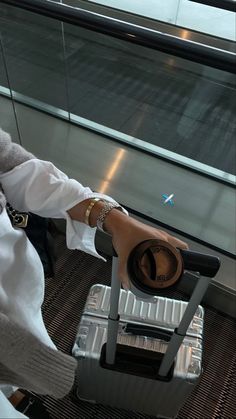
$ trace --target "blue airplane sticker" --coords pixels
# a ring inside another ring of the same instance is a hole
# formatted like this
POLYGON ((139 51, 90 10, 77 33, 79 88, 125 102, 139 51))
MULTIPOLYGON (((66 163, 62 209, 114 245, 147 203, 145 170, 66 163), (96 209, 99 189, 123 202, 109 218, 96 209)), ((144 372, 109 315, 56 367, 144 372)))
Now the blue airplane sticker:
POLYGON ((173 199, 174 195, 173 193, 169 195, 165 194, 162 194, 162 200, 165 206, 167 204, 171 206, 174 206, 174 202, 173 199))

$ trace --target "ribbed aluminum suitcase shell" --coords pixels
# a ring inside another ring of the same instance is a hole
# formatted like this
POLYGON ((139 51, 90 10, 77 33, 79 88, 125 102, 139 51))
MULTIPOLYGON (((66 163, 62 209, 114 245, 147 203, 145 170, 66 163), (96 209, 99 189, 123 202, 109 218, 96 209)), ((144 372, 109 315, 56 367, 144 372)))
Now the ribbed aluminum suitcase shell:
MULTIPOLYGON (((96 285, 91 288, 81 320, 73 350, 74 355, 78 361, 78 395, 80 399, 153 415, 164 418, 172 418, 176 416, 181 406, 185 401, 200 377, 202 360, 203 309, 200 305, 188 330, 188 334, 185 338, 177 354, 173 377, 169 382, 162 381, 102 368, 100 364, 101 349, 107 338, 107 318, 109 310, 109 304, 110 288, 102 285, 96 285)), ((133 335, 124 331, 127 322, 129 323, 153 326, 171 331, 179 324, 187 304, 186 302, 157 297, 150 302, 141 302, 131 292, 122 290, 120 297, 120 321, 117 342, 134 347, 165 353, 168 343, 159 339, 133 335)))
MULTIPOLYGON (((178 326, 181 320, 188 303, 183 301, 155 296, 149 301, 143 301, 138 298, 130 291, 120 290, 119 309, 120 319, 126 321, 133 321, 140 324, 152 326, 153 325, 161 329, 172 331, 178 326)), ((93 315, 106 318, 108 317, 110 305, 110 296, 111 288, 108 286, 97 284, 92 286, 89 292, 84 309, 84 314, 93 315)), ((204 309, 199 305, 197 310, 188 330, 187 334, 196 337, 202 337, 203 329, 204 309)))

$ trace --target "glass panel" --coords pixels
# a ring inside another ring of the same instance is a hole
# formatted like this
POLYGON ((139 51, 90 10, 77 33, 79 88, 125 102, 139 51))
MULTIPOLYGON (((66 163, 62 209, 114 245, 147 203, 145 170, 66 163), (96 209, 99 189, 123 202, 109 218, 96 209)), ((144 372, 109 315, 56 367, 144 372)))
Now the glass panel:
POLYGON ((158 52, 126 42, 69 25, 65 25, 65 38, 67 62, 70 109, 71 113, 127 135, 131 138, 140 139, 151 144, 197 161, 228 173, 235 174, 235 161, 236 115, 235 90, 235 77, 227 73, 158 52))
MULTIPOLYGON (((15 99, 68 119, 70 114, 72 122, 85 123, 90 129, 96 123, 96 129, 115 138, 147 147, 158 155, 163 154, 169 158, 191 159, 186 164, 199 168, 199 163, 208 165, 207 171, 215 175, 214 168, 224 172, 222 176, 236 173, 235 162, 236 110, 235 95, 235 77, 230 74, 168 55, 74 26, 18 9, 1 5, 2 14, 0 20, 3 42, 10 83, 15 99)), ((6 86, 6 80, 1 76, 1 84, 6 86)))
MULTIPOLYGON (((160 0, 119 0, 119 2, 116 0, 87 0, 87 1, 126 11, 143 16, 191 29, 235 41, 236 39, 236 30, 235 13, 233 12, 205 5, 192 2, 188 0, 170 0, 166 1, 160 0)), ((75 0, 64 1, 75 6, 75 0)))
POLYGON ((58 21, 19 9, 1 4, 1 14, 0 21, 3 44, 9 75, 10 85, 16 96, 20 94, 28 98, 42 102, 48 105, 52 105, 65 111, 68 107, 67 102, 67 96, 65 72, 65 65, 63 45, 62 24, 58 21))

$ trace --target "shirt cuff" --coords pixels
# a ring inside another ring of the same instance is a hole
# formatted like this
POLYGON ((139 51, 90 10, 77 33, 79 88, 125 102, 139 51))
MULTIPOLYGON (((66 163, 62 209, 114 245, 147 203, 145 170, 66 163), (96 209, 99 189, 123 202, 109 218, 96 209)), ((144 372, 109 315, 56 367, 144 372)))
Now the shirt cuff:
MULTIPOLYGON (((68 249, 74 249, 81 250, 91 255, 106 261, 106 259, 100 255, 98 253, 95 247, 95 236, 97 228, 92 228, 84 223, 76 221, 71 219, 68 213, 65 210, 64 217, 66 220, 66 241, 68 249)), ((86 199, 93 198, 100 198, 110 202, 118 203, 114 199, 106 195, 94 192, 86 194, 86 199)), ((128 216, 128 212, 124 209, 123 210, 128 216)), ((80 202, 76 202, 71 207, 75 205, 80 202)))

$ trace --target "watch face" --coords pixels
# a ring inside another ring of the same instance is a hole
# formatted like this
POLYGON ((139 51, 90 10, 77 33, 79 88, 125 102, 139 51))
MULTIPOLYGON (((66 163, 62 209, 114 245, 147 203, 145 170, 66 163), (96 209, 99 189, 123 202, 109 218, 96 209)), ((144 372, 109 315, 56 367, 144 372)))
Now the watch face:
POLYGON ((136 285, 144 289, 153 290, 168 288, 177 282, 182 274, 183 270, 183 262, 179 251, 167 242, 159 240, 151 239, 139 244, 131 253, 128 268, 131 281, 136 285))

